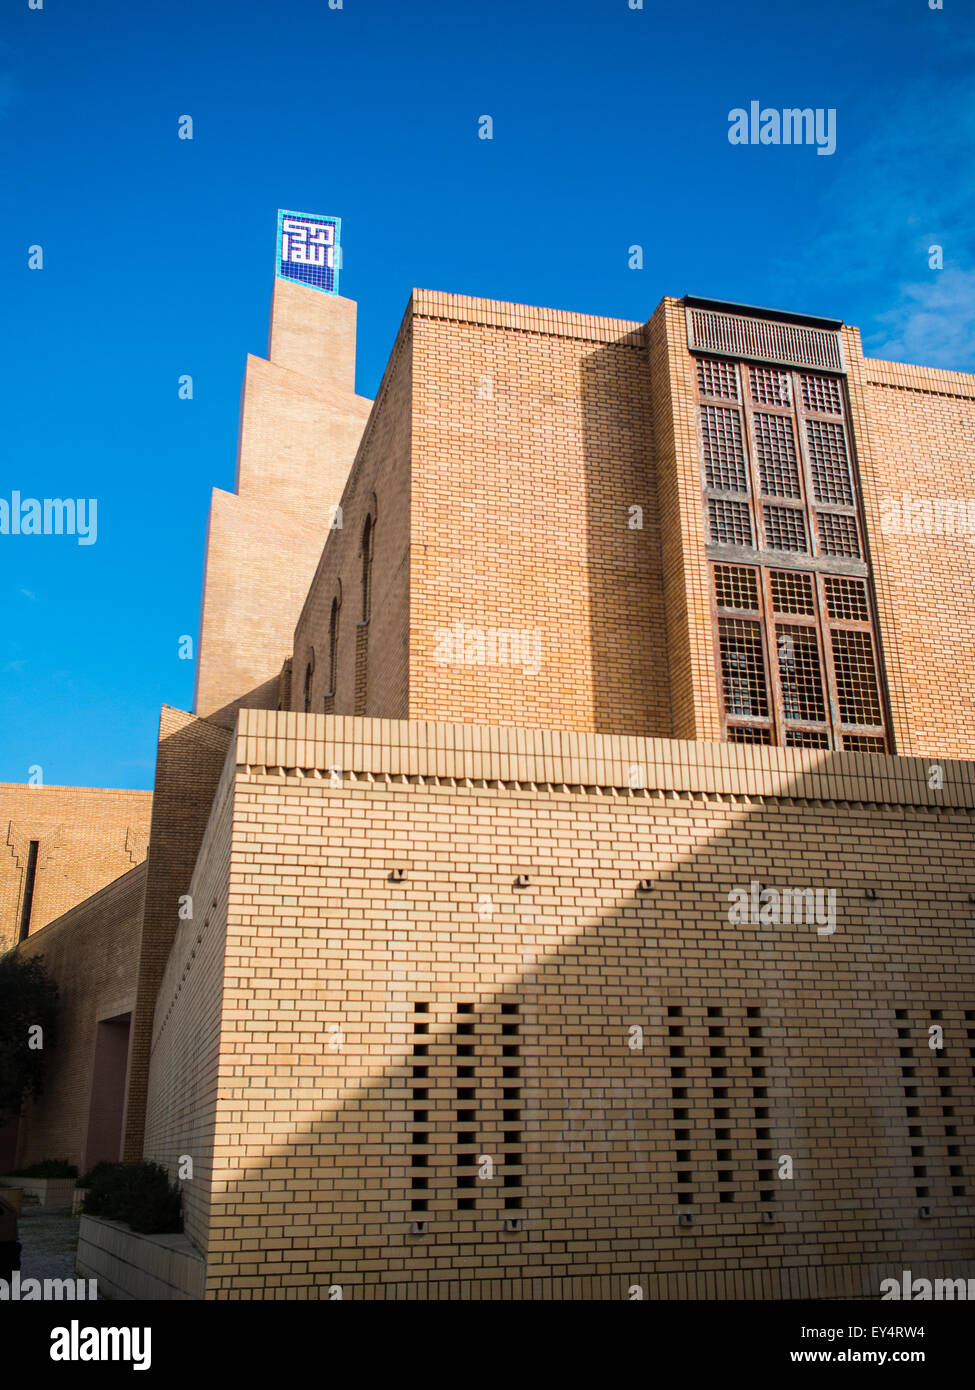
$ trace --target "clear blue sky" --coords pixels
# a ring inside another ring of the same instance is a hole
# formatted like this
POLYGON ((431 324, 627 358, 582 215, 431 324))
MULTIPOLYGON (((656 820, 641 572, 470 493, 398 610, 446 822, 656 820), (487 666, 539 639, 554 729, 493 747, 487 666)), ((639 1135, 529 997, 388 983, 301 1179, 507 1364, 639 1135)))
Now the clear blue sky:
POLYGON ((975 371, 972 221, 975 15, 970 1, 828 0, 801 6, 774 0, 649 0, 636 12, 623 0, 348 0, 335 12, 322 0, 203 0, 185 5, 146 0, 45 0, 42 12, 9 0, 0 23, 0 240, 2 437, 0 495, 98 498, 98 543, 84 548, 68 537, 0 537, 0 780, 23 781, 38 763, 48 784, 151 786, 159 704, 191 705, 194 672, 177 654, 179 636, 197 631, 205 520, 211 487, 233 488, 239 390, 245 352, 265 352, 277 207, 338 214, 343 220, 343 293, 359 302, 358 390, 372 396, 413 285, 644 320, 663 294, 693 293, 830 315, 860 326, 871 353, 975 371), (836 108, 837 151, 829 157, 807 147, 732 147, 727 113, 755 99, 769 107, 836 108), (179 374, 193 374, 195 400, 177 400, 179 374), (28 270, 28 246, 43 245, 44 270, 28 270), (477 139, 477 119, 493 116, 494 141, 477 139), (193 142, 176 138, 181 115, 194 118, 193 142), (944 270, 928 269, 930 244, 943 245, 944 270), (627 249, 641 244, 645 269, 628 269, 627 249))

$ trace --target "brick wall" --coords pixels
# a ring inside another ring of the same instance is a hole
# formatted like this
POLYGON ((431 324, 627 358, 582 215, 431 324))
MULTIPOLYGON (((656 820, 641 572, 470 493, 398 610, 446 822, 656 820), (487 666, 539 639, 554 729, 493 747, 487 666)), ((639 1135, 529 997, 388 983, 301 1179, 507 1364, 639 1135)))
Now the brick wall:
POLYGON ((293 629, 319 560, 371 403, 354 392, 356 305, 350 301, 275 279, 267 361, 248 356, 242 393, 235 493, 214 490, 208 526, 205 571, 197 661, 196 712, 231 726, 238 705, 277 706, 277 675, 292 646, 293 629))
POLYGON ((0 784, 0 951, 18 942, 30 841, 39 841, 30 926, 34 933, 145 859, 152 799, 151 791, 0 784))
POLYGON ((16 1166, 25 1166, 47 1158, 66 1159, 82 1168, 89 1118, 96 1031, 99 1021, 130 1013, 134 1002, 146 867, 144 861, 27 939, 20 949, 25 956, 42 956, 44 967, 59 987, 58 1034, 48 1054, 43 1096, 27 1104, 20 1127, 16 1166))
POLYGON ((180 921, 180 898, 187 894, 232 735, 223 727, 165 705, 161 711, 144 907, 131 1037, 124 1152, 126 1161, 138 1161, 142 1156, 153 1017, 157 994, 180 921))
POLYGON ((694 397, 694 360, 688 351, 683 305, 669 297, 657 307, 648 325, 654 420, 657 440, 658 482, 668 661, 672 715, 670 733, 678 738, 716 740, 722 736, 710 607, 710 579, 705 555, 699 446, 694 397))
POLYGON ((414 295, 414 366, 410 664, 410 717, 631 732, 669 734, 670 719, 649 367, 644 331, 640 324, 417 290, 414 295), (481 650, 471 630, 529 633, 528 652, 481 650))
POLYGON ((975 997, 970 935, 975 765, 947 762, 944 788, 929 788, 925 761, 452 725, 288 716, 246 711, 238 736, 208 1264, 208 1297, 320 1297, 337 1282, 349 1297, 623 1297, 634 1282, 652 1297, 876 1295, 881 1277, 903 1269, 970 1270, 973 1110, 969 1052, 975 997), (835 930, 729 922, 729 893, 755 879, 768 886, 836 889, 835 930), (932 1019, 945 1029, 943 1052, 927 1047, 932 1019), (783 1154, 795 1164, 791 1180, 777 1177, 783 1154), (645 789, 632 790, 632 765, 642 767, 645 789), (427 1234, 411 1235, 411 1221, 429 1220, 427 1234))
POLYGON ((197 867, 188 886, 192 915, 179 922, 157 995, 153 1025, 144 1146, 144 1156, 164 1164, 175 1177, 183 1155, 193 1159, 193 1178, 183 1184, 184 1232, 205 1255, 207 1247, 224 978, 225 969, 232 979, 236 964, 225 956, 227 894, 233 808, 232 790, 235 764, 231 745, 198 856, 197 867))
POLYGON ((408 313, 395 342, 375 403, 341 499, 342 528, 331 531, 296 627, 290 696, 291 710, 305 711, 306 674, 311 667, 310 711, 322 713, 327 695, 334 711, 354 712, 356 701, 358 651, 359 686, 368 716, 404 719, 408 712, 408 645, 410 579, 412 331, 408 313), (371 605, 368 626, 362 626, 363 530, 368 517, 372 519, 371 605), (339 599, 336 691, 330 689, 329 631, 332 602, 339 599))
POLYGON ((975 751, 975 493, 975 379, 971 375, 862 358, 858 330, 848 329, 844 334, 869 541, 873 560, 881 631, 896 742, 899 750, 948 757, 971 757, 975 751), (939 525, 933 506, 939 499, 964 504, 965 527, 939 525), (905 493, 913 505, 905 527, 903 518, 905 493))

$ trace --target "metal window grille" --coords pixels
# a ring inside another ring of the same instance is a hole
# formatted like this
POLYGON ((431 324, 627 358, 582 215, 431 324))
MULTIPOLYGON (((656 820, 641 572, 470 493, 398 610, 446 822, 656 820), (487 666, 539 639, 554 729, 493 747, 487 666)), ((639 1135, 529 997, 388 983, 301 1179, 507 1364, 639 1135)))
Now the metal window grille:
POLYGON ((764 405, 788 406, 791 402, 790 379, 787 373, 757 366, 750 369, 751 385, 751 397, 754 403, 764 405))
POLYGON ((700 358, 697 363, 699 392, 703 395, 727 399, 738 400, 739 396, 737 367, 734 363, 720 359, 700 358))
POLYGON ((838 415, 842 413, 842 405, 839 384, 836 378, 811 375, 802 375, 801 385, 803 404, 806 410, 838 415))
POLYGON ((831 635, 838 706, 841 722, 845 724, 880 725, 882 718, 872 640, 869 632, 850 629, 833 629, 831 635))
POLYGON ((767 726, 752 726, 728 724, 727 737, 729 743, 744 744, 771 745, 771 729, 767 726))
POLYGON ((824 512, 820 511, 817 516, 821 551, 826 555, 853 558, 860 558, 860 548, 855 517, 850 514, 824 512))
POLYGON ((808 551, 808 545, 804 513, 801 508, 766 505, 764 509, 764 523, 767 548, 777 550, 804 553, 808 551))
POLYGON ((719 618, 719 641, 725 705, 728 716, 744 718, 767 718, 770 711, 766 685, 761 624, 755 620, 719 618))
POLYGON ((824 580, 828 617, 842 621, 868 622, 870 615, 866 585, 864 581, 851 578, 826 576, 824 580))
POLYGON ((777 657, 784 715, 787 720, 803 722, 826 722, 825 698, 815 627, 789 624, 776 624, 777 657))
POLYGON ((881 736, 850 733, 844 733, 842 737, 844 750, 868 753, 884 753, 886 749, 885 739, 881 736))
POLYGON ((747 474, 742 437, 739 409, 720 406, 701 405, 701 417, 706 479, 708 486, 747 493, 747 474))
POLYGON ((788 416, 754 412, 753 419, 756 452, 759 468, 762 493, 766 495, 799 499, 801 495, 798 463, 792 421, 788 416))
POLYGON ((827 749, 830 747, 830 738, 828 732, 823 730, 786 729, 786 747, 827 749))
POLYGON ((812 575, 797 571, 773 571, 769 574, 773 608, 776 613, 813 616, 815 612, 812 575))
POLYGON ((758 572, 754 569, 740 566, 714 565, 714 578, 716 602, 720 608, 759 611, 758 572))
POLYGON ((748 505, 746 502, 711 498, 709 502, 709 510, 711 542, 715 544, 733 544, 739 546, 752 546, 752 528, 748 505))
POLYGON ((807 419, 805 423, 815 502, 853 506, 853 493, 843 425, 837 422, 807 419))

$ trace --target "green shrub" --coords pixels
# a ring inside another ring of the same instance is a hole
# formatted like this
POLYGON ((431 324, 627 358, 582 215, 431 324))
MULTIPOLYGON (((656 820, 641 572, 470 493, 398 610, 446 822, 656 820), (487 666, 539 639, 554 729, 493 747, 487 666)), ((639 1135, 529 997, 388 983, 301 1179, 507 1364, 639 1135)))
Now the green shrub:
POLYGON ((148 1234, 178 1233, 182 1230, 180 1189, 177 1184, 171 1184, 165 1169, 154 1163, 134 1164, 98 1164, 86 1177, 90 1179, 83 1209, 86 1214, 128 1223, 133 1231, 148 1234))
POLYGON ((101 1161, 76 1180, 75 1187, 86 1189, 92 1186, 94 1180, 108 1169, 114 1169, 120 1166, 117 1162, 101 1161))
POLYGON ((12 1171, 11 1176, 44 1179, 55 1179, 78 1178, 78 1168, 64 1160, 56 1160, 50 1159, 37 1162, 31 1165, 12 1171))

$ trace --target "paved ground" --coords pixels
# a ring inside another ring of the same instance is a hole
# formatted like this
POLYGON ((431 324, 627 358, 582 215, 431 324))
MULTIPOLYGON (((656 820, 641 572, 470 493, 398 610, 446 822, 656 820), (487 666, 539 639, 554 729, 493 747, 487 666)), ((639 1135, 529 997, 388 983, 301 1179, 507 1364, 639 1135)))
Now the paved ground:
POLYGON ((18 1237, 22 1244, 21 1263, 21 1278, 54 1279, 75 1278, 75 1254, 78 1240, 79 1220, 64 1210, 45 1208, 36 1203, 25 1202, 19 1217, 18 1237))

